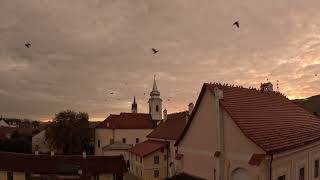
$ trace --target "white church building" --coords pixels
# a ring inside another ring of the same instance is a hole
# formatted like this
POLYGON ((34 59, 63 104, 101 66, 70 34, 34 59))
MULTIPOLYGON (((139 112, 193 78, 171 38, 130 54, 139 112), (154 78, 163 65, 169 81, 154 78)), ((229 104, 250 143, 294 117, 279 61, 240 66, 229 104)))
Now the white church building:
POLYGON ((124 155, 125 159, 128 160, 128 149, 135 145, 148 139, 145 137, 152 132, 156 128, 158 123, 162 120, 162 100, 160 97, 160 93, 157 87, 156 80, 154 79, 152 91, 150 92, 149 105, 149 113, 139 113, 135 97, 131 109, 131 113, 126 113, 122 112, 119 114, 111 114, 101 123, 96 127, 95 132, 95 155, 101 156, 102 155, 117 155, 121 154, 124 155))

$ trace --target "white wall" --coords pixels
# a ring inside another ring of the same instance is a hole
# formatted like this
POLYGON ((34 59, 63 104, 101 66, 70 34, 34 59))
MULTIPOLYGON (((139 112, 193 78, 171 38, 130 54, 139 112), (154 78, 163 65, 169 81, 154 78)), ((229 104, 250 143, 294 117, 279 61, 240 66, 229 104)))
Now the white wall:
POLYGON ((0 127, 10 127, 4 120, 0 120, 0 127))
POLYGON ((143 141, 147 140, 146 136, 154 129, 118 129, 114 130, 110 129, 96 129, 95 132, 95 155, 103 155, 103 153, 102 148, 105 146, 110 144, 110 140, 112 137, 116 141, 122 142, 122 138, 126 138, 126 144, 130 144, 135 145, 136 143, 136 138, 139 138, 139 143, 143 142, 143 141), (100 139, 100 149, 98 146, 98 142, 100 139))
POLYGON ((299 172, 300 168, 304 167, 305 171, 305 180, 320 180, 320 169, 319 171, 319 175, 316 179, 314 176, 315 167, 314 164, 315 160, 319 160, 320 162, 320 143, 318 142, 319 143, 314 143, 305 147, 279 154, 274 156, 274 159, 272 165, 273 176, 273 180, 277 180, 277 177, 282 175, 286 175, 286 179, 299 180, 299 172))
POLYGON ((32 137, 32 152, 35 152, 36 151, 36 147, 38 147, 38 151, 41 153, 49 153, 50 151, 50 150, 49 146, 45 140, 45 132, 47 131, 43 130, 42 131, 32 137))

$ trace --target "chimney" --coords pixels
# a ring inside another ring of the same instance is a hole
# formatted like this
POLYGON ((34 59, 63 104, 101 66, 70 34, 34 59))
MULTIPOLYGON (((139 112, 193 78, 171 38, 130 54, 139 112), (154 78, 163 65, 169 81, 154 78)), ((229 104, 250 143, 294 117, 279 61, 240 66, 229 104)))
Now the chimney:
POLYGON ((189 114, 190 116, 194 108, 194 104, 193 103, 189 103, 188 108, 189 114))
POLYGON ((35 153, 35 155, 39 155, 39 151, 36 150, 35 153))
POLYGON ((87 155, 86 156, 86 151, 83 151, 82 155, 83 159, 86 159, 87 155))
POLYGON ((167 119, 167 110, 165 110, 167 109, 163 110, 163 120, 166 121, 167 119))
POLYGON ((54 156, 55 155, 54 151, 51 151, 51 156, 54 156))
POLYGON ((268 83, 261 83, 260 90, 264 92, 273 91, 273 84, 270 82, 266 82, 268 83))

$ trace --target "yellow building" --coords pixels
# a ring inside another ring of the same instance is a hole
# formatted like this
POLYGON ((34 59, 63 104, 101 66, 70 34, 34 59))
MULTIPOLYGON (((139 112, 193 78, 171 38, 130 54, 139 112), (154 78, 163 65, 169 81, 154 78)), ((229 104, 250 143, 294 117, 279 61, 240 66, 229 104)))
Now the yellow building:
POLYGON ((169 163, 168 156, 170 156, 169 147, 169 143, 164 141, 158 141, 148 140, 134 146, 133 148, 129 149, 129 171, 133 174, 140 179, 147 180, 160 179, 164 179, 168 177, 169 173, 167 168, 169 163))
POLYGON ((168 114, 167 116, 167 110, 164 110, 163 113, 164 117, 160 124, 146 137, 149 139, 141 143, 137 144, 129 150, 129 156, 130 172, 141 179, 147 180, 152 179, 159 179, 170 178, 174 176, 179 168, 179 164, 177 164, 177 160, 175 160, 180 158, 177 154, 177 149, 174 145, 176 141, 179 137, 183 131, 189 118, 189 112, 192 112, 193 106, 192 102, 189 105, 189 111, 185 111, 176 113, 168 114), (160 157, 159 162, 157 162, 156 158, 160 157), (161 160, 162 155, 163 159, 161 160))
POLYGON ((88 156, 84 154, 81 156, 74 155, 70 156, 63 155, 42 155, 24 154, 10 153, 0 152, 0 180, 18 180, 41 179, 80 179, 97 180, 95 179, 104 180, 124 180, 124 175, 127 171, 126 165, 123 156, 88 156))
POLYGON ((181 173, 188 174, 210 180, 320 180, 320 174, 319 163, 320 161, 320 119, 296 105, 284 96, 278 92, 274 92, 271 88, 265 88, 260 90, 231 85, 223 85, 215 83, 211 84, 204 84, 194 109, 184 131, 175 144, 177 147, 181 165, 181 173))

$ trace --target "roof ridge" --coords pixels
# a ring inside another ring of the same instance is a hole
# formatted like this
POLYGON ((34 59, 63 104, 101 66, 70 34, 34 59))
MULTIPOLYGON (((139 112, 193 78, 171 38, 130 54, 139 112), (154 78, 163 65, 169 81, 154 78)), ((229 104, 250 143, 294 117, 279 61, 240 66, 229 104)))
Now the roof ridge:
POLYGON ((189 111, 187 110, 184 111, 171 113, 167 115, 173 115, 183 113, 185 113, 189 111))
POLYGON ((287 99, 289 99, 286 95, 278 91, 263 91, 260 89, 249 86, 250 87, 245 87, 241 85, 230 84, 226 83, 216 82, 211 82, 209 83, 203 83, 207 86, 221 87, 222 89, 222 87, 235 88, 249 90, 256 92, 260 92, 262 94, 264 93, 265 94, 269 93, 270 94, 280 95, 287 99))

